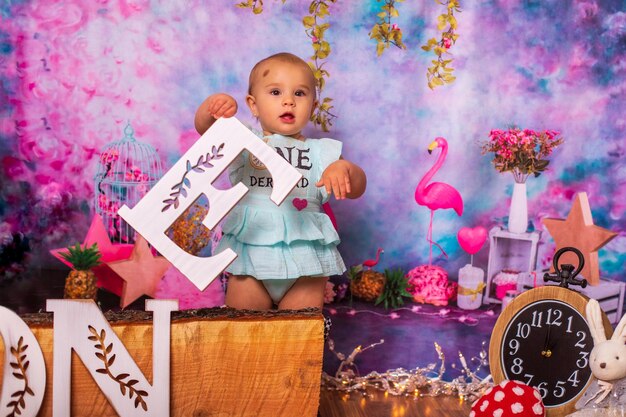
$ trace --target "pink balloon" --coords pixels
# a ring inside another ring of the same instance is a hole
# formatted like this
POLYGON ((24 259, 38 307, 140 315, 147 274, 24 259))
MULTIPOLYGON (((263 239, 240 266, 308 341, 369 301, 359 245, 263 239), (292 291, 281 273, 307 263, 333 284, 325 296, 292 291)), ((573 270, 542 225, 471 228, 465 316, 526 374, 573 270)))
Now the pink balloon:
POLYGON ((481 226, 478 226, 473 228, 465 227, 461 228, 458 233, 457 236, 460 245, 468 254, 472 255, 478 252, 482 247, 487 237, 487 229, 481 226))

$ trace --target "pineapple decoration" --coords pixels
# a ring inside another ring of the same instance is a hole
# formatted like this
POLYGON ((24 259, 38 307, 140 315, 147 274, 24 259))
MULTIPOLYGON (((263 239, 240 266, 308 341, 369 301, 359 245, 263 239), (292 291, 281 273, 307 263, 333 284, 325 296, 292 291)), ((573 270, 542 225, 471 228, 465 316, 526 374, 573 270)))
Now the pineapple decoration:
POLYGON ((370 269, 367 270, 363 270, 363 265, 359 264, 350 268, 348 275, 350 279, 350 291, 353 296, 368 301, 374 301, 381 295, 385 287, 386 278, 384 274, 370 269))
POLYGON ((73 268, 70 272, 65 281, 64 298, 75 299, 91 299, 96 300, 97 292, 97 279, 92 269, 100 264, 101 253, 98 249, 96 242, 90 247, 85 246, 83 247, 78 243, 72 247, 68 247, 68 251, 60 255, 67 261, 72 264, 73 268))
POLYGON ((384 274, 370 269, 377 265, 380 259, 380 255, 385 252, 382 248, 378 248, 375 259, 370 259, 366 260, 361 264, 351 267, 348 273, 350 280, 350 290, 352 295, 367 301, 374 301, 381 295, 385 286, 386 279, 384 274), (369 268, 366 270, 362 269, 365 267, 369 268))
POLYGON ((402 269, 399 268, 395 270, 389 270, 385 269, 385 274, 386 282, 383 290, 376 300, 375 305, 383 303, 386 309, 391 308, 395 309, 404 304, 404 297, 412 299, 412 294, 407 291, 408 286, 409 286, 407 277, 402 269))

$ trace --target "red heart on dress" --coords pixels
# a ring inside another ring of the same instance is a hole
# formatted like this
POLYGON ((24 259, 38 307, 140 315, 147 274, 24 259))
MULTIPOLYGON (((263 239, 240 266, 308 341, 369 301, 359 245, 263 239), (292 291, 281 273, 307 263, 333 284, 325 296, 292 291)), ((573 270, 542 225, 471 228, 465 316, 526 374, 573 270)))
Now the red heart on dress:
POLYGON ((478 252, 482 247, 487 237, 487 231, 483 226, 478 226, 473 228, 465 227, 461 228, 458 233, 457 236, 460 245, 468 254, 472 255, 478 252))
POLYGON ((307 207, 308 203, 308 202, 306 199, 294 198, 292 201, 293 206, 299 211, 300 211, 307 207))

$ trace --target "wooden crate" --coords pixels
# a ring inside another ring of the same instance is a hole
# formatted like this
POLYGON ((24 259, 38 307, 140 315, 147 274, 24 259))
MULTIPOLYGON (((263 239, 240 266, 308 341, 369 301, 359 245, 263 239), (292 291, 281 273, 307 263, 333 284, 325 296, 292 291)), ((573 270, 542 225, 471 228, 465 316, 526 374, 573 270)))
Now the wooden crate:
POLYGON ((537 250, 539 240, 541 232, 537 231, 529 233, 512 233, 499 227, 495 227, 490 230, 489 235, 490 243, 487 274, 487 283, 483 300, 483 304, 496 303, 501 303, 501 300, 496 297, 495 293, 496 289, 492 279, 502 270, 515 270, 521 272, 528 272, 532 271, 536 268, 537 250))
MULTIPOLYGON (((268 312, 264 313, 242 312, 231 309, 205 309, 172 313, 171 332, 171 400, 170 415, 184 417, 197 416, 294 417, 316 417, 319 404, 323 348, 323 318, 320 312, 268 312)), ((148 380, 152 379, 152 322, 149 314, 138 312, 129 321, 127 312, 106 315, 113 330, 122 341, 137 364, 148 380)), ((71 415, 100 417, 117 415, 76 354, 72 352, 71 415)), ((29 325, 41 347, 46 365, 46 389, 38 417, 52 416, 53 346, 52 313, 21 316, 29 325)), ((0 337, 0 370, 4 367, 4 346, 0 337)))
MULTIPOLYGON (((626 285, 624 282, 605 279, 601 279, 600 284, 595 286, 588 285, 585 289, 578 286, 572 286, 571 288, 585 295, 590 298, 596 299, 607 316, 610 322, 614 325, 621 319, 623 312, 624 297, 626 285)), ((518 279, 518 292, 522 292, 533 288, 536 282, 536 286, 541 286, 546 285, 543 280, 543 276, 546 271, 536 271, 536 280, 533 273, 520 273, 518 279)), ((554 285, 553 283, 548 285, 554 285)))

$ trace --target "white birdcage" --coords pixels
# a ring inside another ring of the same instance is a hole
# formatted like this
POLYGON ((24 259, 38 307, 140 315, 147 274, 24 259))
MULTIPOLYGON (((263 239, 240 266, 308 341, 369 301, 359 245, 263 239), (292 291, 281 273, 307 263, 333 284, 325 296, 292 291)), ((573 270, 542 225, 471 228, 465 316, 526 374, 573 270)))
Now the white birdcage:
POLYGON ((151 145, 139 142, 134 137, 134 131, 129 122, 124 129, 125 137, 121 140, 106 145, 102 150, 95 179, 95 203, 96 213, 101 216, 108 233, 113 243, 134 243, 135 231, 117 214, 117 210, 124 205, 132 208, 150 189, 162 177, 162 169, 160 160, 156 151, 151 145))

